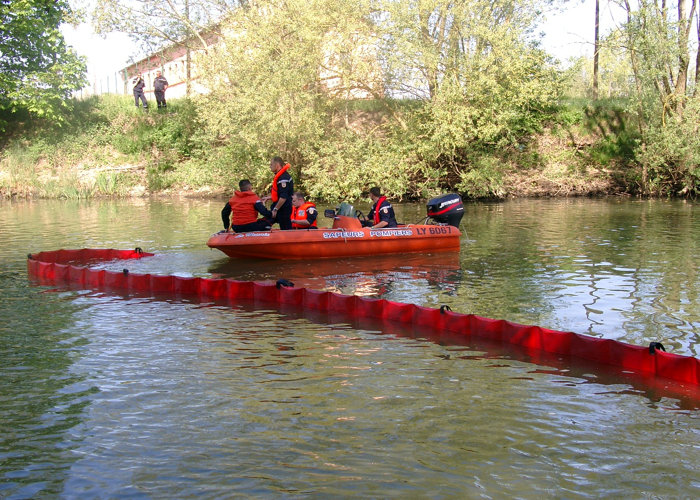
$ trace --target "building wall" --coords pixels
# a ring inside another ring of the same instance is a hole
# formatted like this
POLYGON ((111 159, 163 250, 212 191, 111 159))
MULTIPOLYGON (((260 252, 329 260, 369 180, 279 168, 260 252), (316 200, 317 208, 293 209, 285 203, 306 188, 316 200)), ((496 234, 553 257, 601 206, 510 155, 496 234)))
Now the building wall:
MULTIPOLYGON (((325 52, 324 69, 318 68, 322 87, 330 94, 345 99, 367 99, 383 95, 383 83, 382 72, 379 64, 376 44, 364 40, 357 34, 350 49, 330 31, 324 42, 325 52), (346 71, 349 66, 362 69, 362 80, 371 86, 371 90, 350 85, 343 81, 343 67, 346 71)), ((169 47, 140 60, 105 78, 93 81, 91 86, 84 89, 79 93, 81 97, 97 94, 114 93, 125 95, 132 95, 135 76, 142 74, 145 84, 145 93, 148 100, 155 101, 153 83, 159 69, 169 84, 165 97, 169 99, 185 97, 187 93, 187 52, 185 47, 169 47)), ((210 92, 200 81, 200 73, 196 62, 197 55, 203 53, 203 49, 190 51, 190 94, 204 94, 210 92)), ((218 43, 220 37, 210 32, 205 37, 207 44, 212 45, 218 43)))

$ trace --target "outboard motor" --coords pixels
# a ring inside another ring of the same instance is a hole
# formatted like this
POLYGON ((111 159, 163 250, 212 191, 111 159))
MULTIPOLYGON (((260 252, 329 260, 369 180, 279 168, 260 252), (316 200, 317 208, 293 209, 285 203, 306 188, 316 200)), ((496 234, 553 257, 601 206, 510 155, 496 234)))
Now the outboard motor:
POLYGON ((464 206, 461 198, 458 194, 452 193, 433 198, 427 202, 427 216, 439 223, 446 224, 459 228, 460 223, 464 213, 464 206))

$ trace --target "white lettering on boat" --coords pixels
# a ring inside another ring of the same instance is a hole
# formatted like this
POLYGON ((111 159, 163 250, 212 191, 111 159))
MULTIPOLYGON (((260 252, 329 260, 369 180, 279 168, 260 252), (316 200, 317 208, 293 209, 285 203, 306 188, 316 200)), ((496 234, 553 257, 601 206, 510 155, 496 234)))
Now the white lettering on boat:
POLYGON ((363 232, 355 231, 336 231, 332 232, 323 232, 323 239, 347 238, 361 238, 365 235, 363 232))
POLYGON ((373 237, 398 236, 409 236, 413 235, 413 231, 409 229, 396 229, 398 230, 391 229, 386 230, 370 230, 370 236, 373 237))
POLYGON ((259 237, 269 237, 271 233, 263 232, 252 232, 248 233, 236 233, 235 238, 259 237))

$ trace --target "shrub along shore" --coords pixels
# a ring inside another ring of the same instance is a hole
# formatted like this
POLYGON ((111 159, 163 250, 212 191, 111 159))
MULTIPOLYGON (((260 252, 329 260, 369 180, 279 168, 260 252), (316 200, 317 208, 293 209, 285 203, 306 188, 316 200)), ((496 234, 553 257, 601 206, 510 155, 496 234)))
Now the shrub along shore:
MULTIPOLYGON (((344 121, 325 143, 319 144, 304 158, 284 158, 292 163, 296 186, 318 201, 354 200, 371 185, 381 184, 387 195, 396 200, 425 199, 440 192, 457 191, 466 199, 501 199, 517 197, 545 197, 615 195, 675 195, 670 190, 646 191, 640 182, 644 172, 634 157, 637 138, 625 122, 624 101, 565 100, 545 112, 507 144, 481 145, 478 149, 450 155, 452 165, 427 168, 425 162, 416 161, 416 149, 405 150, 400 138, 379 137, 374 132, 386 119, 387 113, 408 113, 413 103, 361 100, 344 103, 344 121), (325 174, 318 175, 320 163, 325 174)), ((4 198, 57 198, 80 199, 104 197, 180 196, 222 197, 232 192, 241 178, 250 178, 259 193, 270 188, 269 157, 237 147, 238 134, 212 136, 202 133, 197 100, 172 100, 166 110, 151 109, 147 112, 134 107, 131 96, 101 96, 75 102, 71 113, 60 127, 29 119, 12 123, 0 145, 0 196, 4 198)), ((285 154, 268 148, 268 155, 285 154)))

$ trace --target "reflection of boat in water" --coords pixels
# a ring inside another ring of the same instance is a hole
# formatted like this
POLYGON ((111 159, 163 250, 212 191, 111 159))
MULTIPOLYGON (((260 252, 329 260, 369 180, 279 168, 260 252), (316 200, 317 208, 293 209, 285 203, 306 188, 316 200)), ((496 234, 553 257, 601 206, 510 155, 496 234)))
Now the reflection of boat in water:
POLYGON ((274 259, 315 259, 360 256, 372 256, 402 253, 417 253, 451 251, 459 250, 461 233, 458 228, 463 212, 463 204, 458 195, 447 195, 430 201, 428 205, 428 215, 437 223, 431 224, 401 225, 395 228, 374 229, 363 227, 359 218, 348 213, 335 214, 332 210, 329 216, 334 218, 332 228, 285 231, 278 230, 243 233, 233 233, 223 232, 212 235, 206 243, 209 247, 218 249, 230 257, 274 259), (438 207, 431 212, 433 206, 438 207))
POLYGON ((218 278, 229 278, 247 281, 275 281, 282 278, 292 281, 297 286, 367 296, 382 296, 398 282, 411 282, 415 288, 422 282, 428 286, 449 292, 456 290, 462 276, 459 252, 442 252, 433 254, 383 255, 332 259, 308 260, 283 260, 275 261, 273 266, 268 259, 221 259, 207 270, 218 278))

